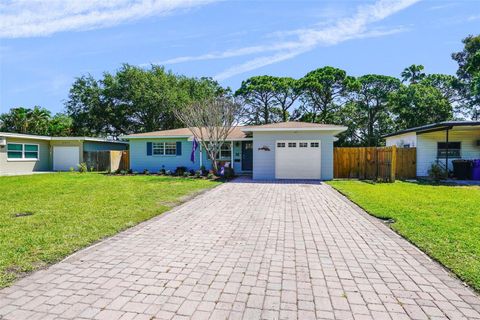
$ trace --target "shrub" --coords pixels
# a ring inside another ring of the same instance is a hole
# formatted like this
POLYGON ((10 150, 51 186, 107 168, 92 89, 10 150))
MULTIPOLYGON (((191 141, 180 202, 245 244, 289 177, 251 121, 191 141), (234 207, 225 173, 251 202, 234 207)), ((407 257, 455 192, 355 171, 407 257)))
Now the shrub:
POLYGON ((172 171, 170 170, 166 170, 165 174, 168 175, 172 175, 172 171))
POLYGON ((210 173, 212 172, 208 173, 207 178, 210 179, 214 179, 216 176, 212 173, 210 173))
POLYGON ((148 169, 144 169, 143 174, 148 175, 150 174, 150 171, 148 169))
POLYGON ((133 172, 133 170, 132 169, 128 169, 127 172, 128 174, 132 174, 133 172))
POLYGON ((161 170, 160 168, 159 174, 161 175, 165 175, 166 171, 163 167, 161 170))
POLYGON ((69 170, 70 172, 74 172, 75 171, 74 167, 70 167, 69 170))
POLYGON ((187 168, 183 166, 180 166, 176 168, 175 173, 176 175, 180 176, 184 175, 184 174, 187 170, 187 168))
POLYGON ((448 173, 447 172, 443 167, 436 163, 434 163, 428 171, 429 177, 435 181, 437 182, 441 180, 445 179, 448 177, 448 173))
POLYGON ((79 169, 78 171, 81 173, 85 173, 88 172, 88 168, 86 163, 84 162, 83 162, 78 165, 79 169))
POLYGON ((126 170, 121 170, 120 173, 122 175, 126 175, 128 171, 126 170))
POLYGON ((235 175, 234 172, 233 168, 227 167, 225 168, 224 169, 224 175, 223 175, 225 179, 230 179, 234 178, 235 175))
POLYGON ((202 176, 202 172, 203 171, 199 170, 195 172, 195 176, 196 178, 200 178, 202 176))
POLYGON ((183 173, 184 178, 185 177, 189 177, 191 175, 190 172, 187 171, 183 173))

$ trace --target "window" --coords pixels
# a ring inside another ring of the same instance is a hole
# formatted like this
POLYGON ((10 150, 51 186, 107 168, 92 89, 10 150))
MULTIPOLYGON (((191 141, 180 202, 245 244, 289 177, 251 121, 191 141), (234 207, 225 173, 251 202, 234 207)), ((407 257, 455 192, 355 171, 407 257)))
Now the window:
POLYGON ((410 144, 405 144, 404 143, 403 148, 410 148, 410 144))
POLYGON ((231 144, 230 142, 226 142, 221 146, 220 151, 220 155, 219 159, 226 160, 230 160, 231 158, 231 144))
POLYGON ((289 148, 296 148, 296 143, 294 142, 289 142, 288 145, 289 148))
POLYGON ((39 160, 39 144, 27 144, 11 143, 7 143, 7 159, 12 160, 39 160))
MULTIPOLYGON (((451 158, 460 158, 461 156, 461 143, 459 142, 449 142, 448 145, 448 157, 451 158)), ((447 154, 447 143, 445 142, 438 142, 437 145, 437 158, 446 158, 447 154)))
POLYGON ((308 147, 308 143, 304 142, 300 142, 299 145, 300 148, 307 148, 308 147))
POLYGON ((310 147, 314 148, 318 148, 319 147, 319 143, 317 142, 311 142, 310 145, 310 147))
POLYGON ((152 154, 155 155, 176 155, 176 142, 156 142, 152 143, 152 154))
POLYGON ((285 143, 277 143, 277 147, 282 148, 286 147, 285 146, 285 143))

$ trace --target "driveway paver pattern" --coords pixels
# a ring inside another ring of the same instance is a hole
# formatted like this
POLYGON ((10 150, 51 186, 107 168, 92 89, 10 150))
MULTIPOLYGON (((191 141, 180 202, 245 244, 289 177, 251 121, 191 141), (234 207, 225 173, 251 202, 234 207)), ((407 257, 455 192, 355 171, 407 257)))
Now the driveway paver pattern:
POLYGON ((411 244, 396 234, 380 221, 363 212, 327 185, 316 183, 291 182, 287 183, 255 183, 244 179, 222 185, 188 202, 168 213, 150 220, 73 255, 59 263, 23 278, 10 287, 0 290, 0 319, 9 319, 228 319, 480 319, 480 300, 477 295, 411 244))

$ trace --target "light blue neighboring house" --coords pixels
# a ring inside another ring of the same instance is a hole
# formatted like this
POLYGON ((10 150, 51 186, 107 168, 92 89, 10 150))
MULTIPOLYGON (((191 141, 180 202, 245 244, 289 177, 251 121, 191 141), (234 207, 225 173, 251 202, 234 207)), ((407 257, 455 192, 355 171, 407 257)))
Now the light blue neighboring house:
MULTIPOLYGON (((284 122, 257 126, 239 126, 234 128, 228 137, 219 155, 219 160, 225 165, 232 167, 235 173, 252 175, 253 179, 260 180, 287 179, 312 179, 329 180, 333 178, 333 144, 336 138, 334 137, 348 128, 335 125, 298 122, 284 122)), ((122 138, 129 141, 130 159, 131 170, 141 172, 147 169, 151 172, 157 172, 162 169, 174 171, 178 167, 185 167, 189 170, 198 170, 203 166, 209 170, 212 165, 205 152, 200 146, 195 152, 195 160, 191 162, 191 156, 193 144, 193 135, 188 128, 177 129, 135 134, 128 135, 122 138)))

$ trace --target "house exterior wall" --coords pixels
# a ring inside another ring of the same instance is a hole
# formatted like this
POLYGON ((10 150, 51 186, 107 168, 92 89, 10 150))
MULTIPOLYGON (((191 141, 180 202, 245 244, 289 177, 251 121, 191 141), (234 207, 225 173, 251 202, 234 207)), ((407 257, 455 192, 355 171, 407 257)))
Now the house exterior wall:
POLYGON ((417 136, 415 132, 410 132, 412 133, 407 133, 386 138, 386 145, 387 147, 391 146, 404 147, 405 145, 409 145, 411 147, 416 147, 417 145, 417 136))
MULTIPOLYGON (((430 133, 420 134, 417 137, 417 176, 428 176, 428 171, 437 159, 437 142, 445 142, 446 138, 446 134, 444 130, 430 133)), ((480 140, 480 128, 477 130, 463 130, 453 128, 455 129, 449 131, 449 142, 461 142, 461 159, 480 159, 480 146, 477 146, 477 141, 480 140)), ((455 159, 449 159, 449 169, 451 170, 453 167, 451 161, 455 159)), ((440 159, 444 161, 445 163, 445 159, 440 159)))
POLYGON ((108 150, 120 151, 127 150, 128 148, 128 144, 116 143, 108 142, 86 141, 84 141, 83 146, 83 151, 110 151, 108 150))
POLYGON ((16 143, 39 144, 39 160, 7 160, 7 147, 0 147, 0 173, 21 173, 39 171, 46 171, 50 170, 50 145, 49 141, 44 140, 28 139, 15 138, 7 137, 6 139, 7 143, 16 143))
POLYGON ((333 132, 323 131, 306 132, 276 131, 274 132, 253 132, 253 179, 268 180, 275 179, 275 144, 277 140, 321 140, 321 180, 329 180, 333 179, 333 148, 334 136, 333 132), (270 151, 258 150, 265 146, 269 147, 270 151))
MULTIPOLYGON (((186 167, 189 170, 199 170, 201 165, 200 162, 200 146, 196 151, 194 164, 191 162, 190 158, 193 142, 185 138, 163 138, 153 139, 150 138, 146 139, 131 139, 129 142, 130 162, 130 166, 133 171, 143 172, 146 169, 152 172, 157 172, 162 169, 174 171, 177 167, 182 166, 186 167), (182 154, 180 155, 157 156, 153 155, 149 156, 147 154, 147 142, 176 142, 178 141, 182 142, 182 154)), ((233 145, 233 158, 241 160, 241 142, 237 143, 234 140, 233 145)), ((212 169, 212 163, 209 159, 205 151, 202 151, 202 164, 207 169, 212 169)), ((241 173, 241 162, 235 162, 234 160, 233 165, 234 171, 237 173, 241 173)))

